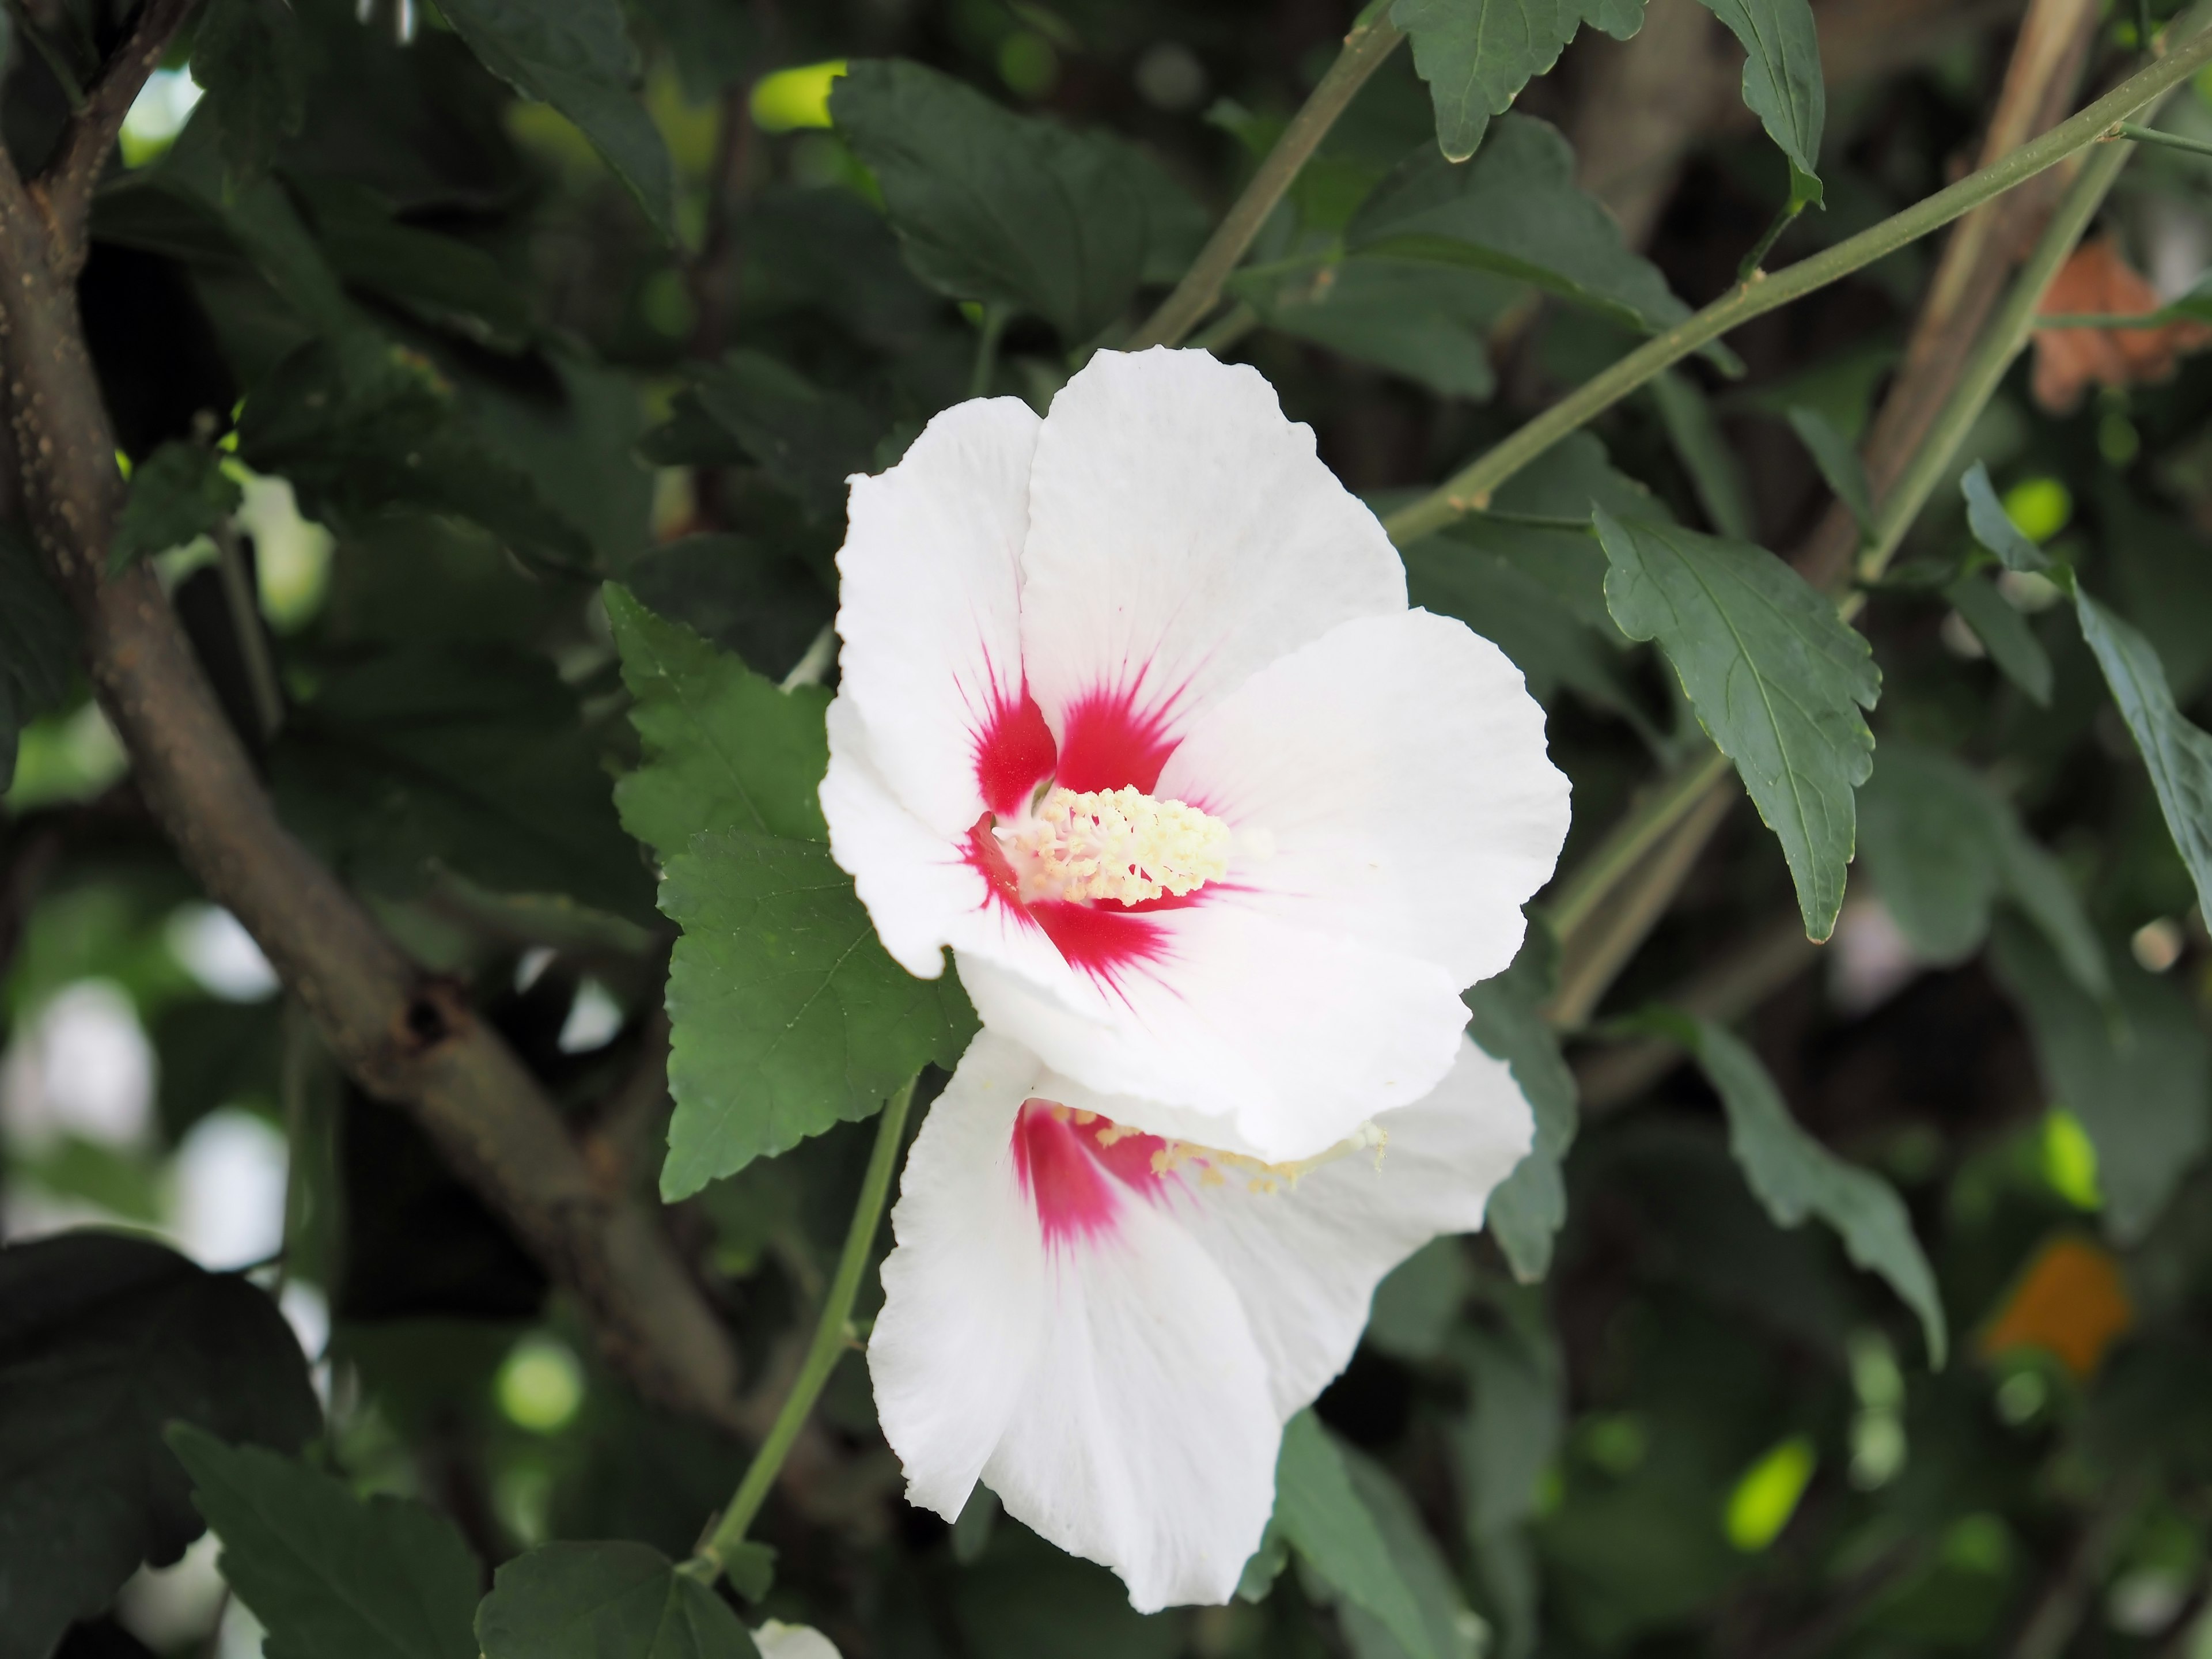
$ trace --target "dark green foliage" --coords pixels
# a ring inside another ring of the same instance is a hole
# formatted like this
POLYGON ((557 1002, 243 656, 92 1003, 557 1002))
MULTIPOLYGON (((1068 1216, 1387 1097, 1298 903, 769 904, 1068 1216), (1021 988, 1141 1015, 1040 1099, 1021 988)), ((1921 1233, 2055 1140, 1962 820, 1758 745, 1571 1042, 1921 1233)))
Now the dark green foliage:
POLYGON ((293 1449, 320 1429, 320 1416, 296 1341, 267 1296, 239 1277, 209 1274, 166 1248, 139 1238, 81 1231, 0 1250, 0 1577, 7 1616, 0 1624, 0 1654, 9 1659, 43 1659, 70 1621, 96 1614, 143 1560, 169 1565, 203 1529, 181 1470, 161 1440, 167 1424, 189 1421, 235 1439, 293 1449))
POLYGON ((1486 1224, 1519 1279, 1540 1279, 1549 1267, 1554 1237, 1565 1218, 1566 1199, 1560 1169, 1577 1133, 1577 1085, 1540 1011, 1554 987, 1558 946, 1546 923, 1533 921, 1521 950, 1509 969, 1466 993, 1471 1016, 1468 1033, 1488 1054, 1507 1061, 1529 1103, 1534 1120, 1534 1146, 1520 1166, 1490 1195, 1486 1224))
POLYGON ((299 26, 287 0, 214 0, 200 20, 193 41, 192 71, 209 95, 210 114, 221 126, 224 157, 234 179, 242 182, 262 173, 304 125, 306 89, 299 26))
POLYGON ((183 545, 216 529, 243 500, 240 486, 222 471, 219 456, 204 446, 173 441, 165 444, 133 471, 131 493, 110 543, 110 571, 119 571, 146 555, 183 545))
POLYGON ((757 1652, 750 1636, 727 1606, 699 1580, 680 1574, 664 1556, 642 1544, 612 1543, 547 1545, 503 1565, 477 1615, 475 1628, 484 1659, 750 1659, 757 1652))

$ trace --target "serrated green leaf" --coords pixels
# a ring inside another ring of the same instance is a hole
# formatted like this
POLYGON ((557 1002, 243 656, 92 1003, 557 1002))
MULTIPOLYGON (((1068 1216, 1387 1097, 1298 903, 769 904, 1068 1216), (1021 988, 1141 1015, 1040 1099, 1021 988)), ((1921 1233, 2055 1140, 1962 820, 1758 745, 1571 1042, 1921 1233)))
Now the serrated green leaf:
POLYGON ((619 0, 446 0, 441 9, 457 33, 488 69, 528 96, 550 105, 574 123, 630 191, 663 237, 673 236, 673 175, 667 149, 635 91, 636 68, 619 0))
POLYGON ((1969 528, 1977 542, 1994 555, 2007 569, 2025 573, 2044 573, 2051 568, 2051 558, 2014 524, 1994 489, 1984 462, 1978 460, 1960 477, 1960 489, 1966 501, 1969 528))
POLYGON ((1585 21, 1622 40, 1632 36, 1643 23, 1644 0, 1396 0, 1389 13, 1392 23, 1410 36, 1416 71, 1430 85, 1440 152, 1449 161, 1463 161, 1476 153, 1492 117, 1504 115, 1528 80, 1548 70, 1585 21))
POLYGON ((910 268, 923 282, 953 298, 1011 306, 1045 319, 1070 346, 1087 342, 1122 315, 1143 277, 1154 240, 1183 234, 1160 207, 1164 183, 1152 162, 1126 143, 1100 130, 1073 131, 1046 119, 1014 115, 958 81, 915 63, 856 60, 832 89, 830 110, 838 128, 875 175, 910 268))
POLYGON ((204 1529, 183 1474, 161 1437, 166 1423, 184 1419, 230 1436, 293 1449, 319 1431, 322 1419, 297 1342, 269 1296, 238 1275, 209 1273, 161 1244, 106 1232, 78 1231, 0 1249, 0 1659, 46 1659, 70 1622, 98 1614, 143 1560, 169 1565, 204 1529))
POLYGON ((2097 1152, 2097 1180, 2107 1231, 2118 1243, 2135 1243, 2147 1234, 2212 1139, 2212 1045, 2188 997, 2172 985, 2124 962, 2114 984, 2118 1011, 2084 994, 2050 943, 2027 928, 2001 919, 1994 933, 1990 960, 1999 980, 2021 1006, 2049 1094, 2078 1119, 2097 1152))
POLYGON ((1873 764, 1873 738, 1861 711, 1875 705, 1881 681, 1865 638, 1840 620, 1832 605, 1773 556, 1757 547, 1645 522, 1616 520, 1601 507, 1595 517, 1610 568, 1605 589, 1613 616, 1631 638, 1659 641, 1707 732, 1736 765, 1763 818, 1778 836, 1791 872, 1808 938, 1825 940, 1833 928, 1855 842, 1854 787, 1865 781, 1873 764))
POLYGON ((220 1569, 233 1591, 268 1631, 263 1650, 268 1659, 477 1659, 471 1629, 478 1583, 478 1566, 453 1523, 415 1502, 380 1497, 363 1502, 332 1477, 258 1447, 233 1447, 188 1424, 171 1428, 167 1443, 191 1476, 193 1501, 222 1542, 220 1569))
POLYGON ((1863 534, 1872 533, 1877 520, 1869 483, 1856 447, 1822 412, 1808 406, 1796 404, 1787 410, 1787 420, 1811 456, 1825 483, 1850 512, 1863 534))
POLYGON ((2212 917, 2212 736, 2189 721, 2177 707, 2159 656, 2140 633, 2077 587, 2075 594, 2081 626, 2147 766, 2170 833, 2195 883, 2201 912, 2212 917))
POLYGON ((1309 1565, 1344 1598, 1374 1616, 1414 1659, 1452 1659, 1434 1648, 1419 1596, 1372 1512, 1355 1486, 1343 1452, 1310 1408, 1299 1413, 1285 1425, 1278 1466, 1275 1520, 1282 1534, 1309 1565))
POLYGON ((784 692, 683 626, 660 618, 617 585, 602 590, 633 704, 630 718, 645 742, 646 763, 617 783, 614 797, 625 829, 668 859, 684 850, 699 833, 732 828, 764 836, 819 842, 828 836, 817 793, 829 762, 824 717, 830 694, 814 686, 784 692))
POLYGON ((1815 1216, 1836 1231, 1853 1262, 1881 1276, 1919 1317, 1932 1364, 1944 1364, 1948 1343, 1946 1318, 1933 1273, 1913 1231, 1904 1204, 1894 1189, 1876 1174, 1840 1160, 1796 1124, 1765 1067, 1749 1048, 1714 1022, 1664 1012, 1654 1022, 1690 1049, 1721 1098, 1729 1121, 1730 1147, 1753 1193, 1779 1226, 1794 1227, 1815 1216))
POLYGON ((1532 1283, 1547 1273, 1556 1235, 1565 1221, 1566 1201, 1562 1166, 1577 1129, 1578 1091, 1555 1036, 1539 1012, 1555 986, 1559 946, 1553 933, 1540 919, 1531 919, 1522 949, 1506 971, 1463 994, 1471 1014, 1468 1033, 1486 1053, 1507 1063, 1533 1110, 1534 1130, 1531 1151, 1492 1193, 1486 1209, 1486 1224, 1519 1279, 1532 1283))
POLYGON ((639 1542, 544 1544, 501 1565, 476 1616, 474 1629, 484 1659, 755 1659, 757 1645, 735 1613, 703 1582, 679 1572, 661 1553, 639 1542))
POLYGON ((173 440, 162 444, 132 471, 130 491, 110 540, 108 566, 111 574, 121 571, 142 557, 187 544, 215 530, 243 501, 242 488, 222 471, 220 456, 204 445, 173 440))
POLYGON ((1711 524, 1721 536, 1740 542, 1749 542, 1754 533, 1747 487, 1735 453, 1723 434, 1709 400, 1696 383, 1677 371, 1666 371, 1654 380, 1651 389, 1670 443, 1681 462, 1711 524))
POLYGON ((1970 572, 1959 577, 1943 590, 1943 596, 1965 620, 2001 672, 2040 708, 2051 705, 2054 669, 2048 654, 2021 613, 2006 599, 1995 585, 1978 574, 1970 572))
POLYGON ((1741 83, 1743 100, 1792 166, 1792 196, 1813 204, 1821 200, 1817 168, 1826 106, 1817 31, 1808 0, 1701 0, 1737 39, 1747 53, 1741 83))
POLYGON ((263 173, 286 139, 300 132, 306 114, 306 81, 300 27, 287 0, 214 0, 203 15, 192 40, 191 65, 193 78, 206 92, 210 113, 221 128, 222 149, 232 178, 243 180, 263 173))
POLYGON ((1689 314, 1656 267, 1626 247, 1617 223, 1597 201, 1575 187, 1573 152, 1556 129, 1534 118, 1514 115, 1499 120, 1480 155, 1465 165, 1451 165, 1425 146, 1401 161, 1355 215, 1345 233, 1350 255, 1464 266, 1524 281, 1644 332, 1656 331, 1689 314))
POLYGON ((666 1000, 672 1030, 669 1083, 676 1106, 660 1190, 671 1202, 841 1121, 866 1118, 927 1062, 952 1066, 975 1030, 974 1015, 951 974, 928 981, 910 975, 885 953, 851 882, 821 843, 724 830, 696 836, 687 852, 666 860, 660 908, 685 931, 674 948, 666 1000))

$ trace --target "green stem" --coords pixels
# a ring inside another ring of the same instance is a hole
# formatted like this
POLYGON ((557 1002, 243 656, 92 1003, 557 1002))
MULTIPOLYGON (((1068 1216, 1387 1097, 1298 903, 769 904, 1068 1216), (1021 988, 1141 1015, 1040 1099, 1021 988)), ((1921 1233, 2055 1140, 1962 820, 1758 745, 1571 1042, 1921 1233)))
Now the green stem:
POLYGON ((1985 167, 1860 234, 1775 273, 1757 276, 1686 319, 1660 333, 1526 424, 1429 495, 1384 520, 1386 529, 1400 546, 1425 538, 1465 514, 1483 507, 1498 488, 1550 447, 1674 364, 1747 321, 1818 289, 1897 250, 2093 144, 2120 120, 2142 110, 2212 60, 2212 33, 2199 33, 2061 124, 1985 167))
POLYGON ((911 1080, 885 1105, 845 1243, 805 1360, 767 1436, 745 1473, 728 1507, 683 1571, 709 1583, 718 1578, 757 1514, 814 1404, 851 1340, 850 1312, 879 1226, 917 1080, 911 1080))
POLYGON ((1686 816, 1725 774, 1731 763, 1716 747, 1668 776, 1656 791, 1639 801, 1563 884, 1559 895, 1546 908, 1548 920, 1561 939, 1579 929, 1625 875, 1639 866, 1655 845, 1686 816))
POLYGON ((1180 283, 1124 347, 1130 350, 1178 343, 1217 305, 1224 284, 1266 221, 1324 137, 1367 80, 1404 37, 1388 20, 1383 5, 1364 9, 1353 25, 1337 58, 1287 125, 1180 283))
POLYGON ((1191 349, 1207 350, 1218 354, 1228 349, 1259 325, 1261 318, 1251 306, 1239 302, 1189 339, 1191 349))
POLYGON ((252 575, 248 570, 235 528, 226 520, 213 533, 219 579, 248 684, 261 744, 273 739, 282 724, 284 712, 282 689, 271 657, 252 575))
POLYGON ((2163 327, 2180 319, 2164 308, 2142 313, 2039 313, 2032 319, 2031 329, 2034 331, 2074 329, 2122 330, 2163 327))
POLYGON ((2212 156, 2212 143, 2155 129, 2133 122, 2120 122, 2114 130, 2117 136, 2137 142, 2174 149, 2201 156, 2212 156))
POLYGON ((995 368, 999 344, 1010 315, 1011 307, 999 302, 983 306, 968 395, 970 399, 988 397, 995 368))
POLYGON ((1740 283, 1747 283, 1759 271, 1764 259, 1801 214, 1807 204, 1794 198, 1783 208, 1761 238, 1745 256, 1739 267, 1736 279, 1740 283))

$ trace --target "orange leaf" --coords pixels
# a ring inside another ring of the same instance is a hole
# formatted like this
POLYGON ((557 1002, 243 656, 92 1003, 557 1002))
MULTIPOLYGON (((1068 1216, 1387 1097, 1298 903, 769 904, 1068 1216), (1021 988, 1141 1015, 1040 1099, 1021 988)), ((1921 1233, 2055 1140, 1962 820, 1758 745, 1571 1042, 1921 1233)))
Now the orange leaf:
POLYGON ((2051 1238, 2031 1261, 1992 1321, 1982 1331, 1978 1344, 1984 1358, 1995 1358, 2027 1347, 2040 1348, 2054 1355, 2081 1379, 2094 1376, 2112 1343, 2132 1327, 2136 1314, 2114 1257, 2096 1242, 2069 1231, 2051 1238))
MULTIPOLYGON (((2119 386, 2164 379, 2173 372, 2177 357, 2212 343, 2212 328, 2185 319, 2154 328, 2039 330, 2034 336, 2033 396, 2045 410, 2059 414, 2074 407, 2088 382, 2119 386)), ((2158 311, 2160 302, 2149 283, 2127 264, 2112 242, 2106 239, 2079 247, 2050 284, 2038 314, 2097 314, 2138 316, 2158 311)))

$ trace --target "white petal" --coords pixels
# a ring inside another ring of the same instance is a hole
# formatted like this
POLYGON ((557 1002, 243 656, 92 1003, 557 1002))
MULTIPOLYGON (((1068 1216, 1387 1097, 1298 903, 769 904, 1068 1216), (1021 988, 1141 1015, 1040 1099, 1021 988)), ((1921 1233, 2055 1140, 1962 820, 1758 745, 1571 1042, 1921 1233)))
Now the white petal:
POLYGON ((956 844, 930 830, 896 798, 878 768, 851 698, 841 693, 827 709, 830 763, 819 791, 835 861, 855 879, 858 892, 887 951, 908 972, 933 979, 944 971, 943 951, 965 917, 989 902, 983 877, 958 855, 956 844))
POLYGON ((790 1625, 773 1619, 766 1620, 751 1632, 761 1659, 842 1659, 838 1650, 825 1636, 810 1626, 790 1625))
POLYGON ((1336 933, 1299 927, 1227 895, 1218 900, 1153 915, 1168 943, 1160 960, 1121 966, 1109 981, 1069 974, 1054 979, 1008 970, 999 958, 963 948, 955 955, 957 971, 982 1020, 1038 1051, 1055 1071, 1100 1092, 1143 1102, 1131 1122, 1143 1129, 1277 1162, 1309 1158, 1340 1141, 1376 1113, 1420 1099, 1450 1068, 1467 1018, 1459 981, 1441 966, 1336 933))
POLYGON ((1019 559, 1027 529, 1030 465, 1041 422, 1019 399, 964 402, 934 416, 898 465, 880 476, 852 479, 848 535, 838 556, 841 694, 853 698, 882 775, 901 803, 944 840, 963 836, 984 808, 975 776, 976 745, 998 707, 1020 700, 1019 559))
POLYGON ((1435 1236, 1479 1231, 1488 1194, 1528 1152, 1533 1138, 1533 1115, 1507 1066, 1463 1039, 1457 1060, 1441 1085, 1423 1101, 1376 1118, 1388 1139, 1380 1151, 1352 1152, 1270 1190, 1255 1189, 1253 1172, 1228 1167, 1222 1183, 1187 1182, 1191 1203, 1177 1213, 1233 1284, 1268 1367, 1274 1408, 1284 1420, 1310 1402, 1347 1363, 1366 1324, 1375 1288, 1389 1271, 1435 1236))
MULTIPOLYGON (((1157 715, 1169 739, 1203 706, 1267 663, 1351 617, 1401 611, 1407 605, 1402 563, 1372 514, 1345 489, 1316 456, 1312 430, 1283 417, 1273 389, 1251 368, 1222 364, 1204 351, 1157 349, 1132 356, 1101 350, 1055 396, 1037 441, 1030 484, 1029 532, 1023 553, 1022 640, 1031 690, 1064 744, 1068 712, 1087 696, 1131 693, 1139 715, 1157 715)), ((1064 767, 1061 781, 1082 789, 1147 781, 1071 777, 1064 767)))
POLYGON ((1570 782, 1547 759, 1544 714, 1504 653, 1457 621, 1417 611, 1350 622, 1260 671, 1198 719, 1159 776, 1158 793, 1197 804, 1229 822, 1249 854, 1234 862, 1224 908, 1262 910, 1291 923, 1441 963, 1459 988, 1504 970, 1518 950, 1525 927, 1521 907, 1551 876, 1569 824, 1570 782))

